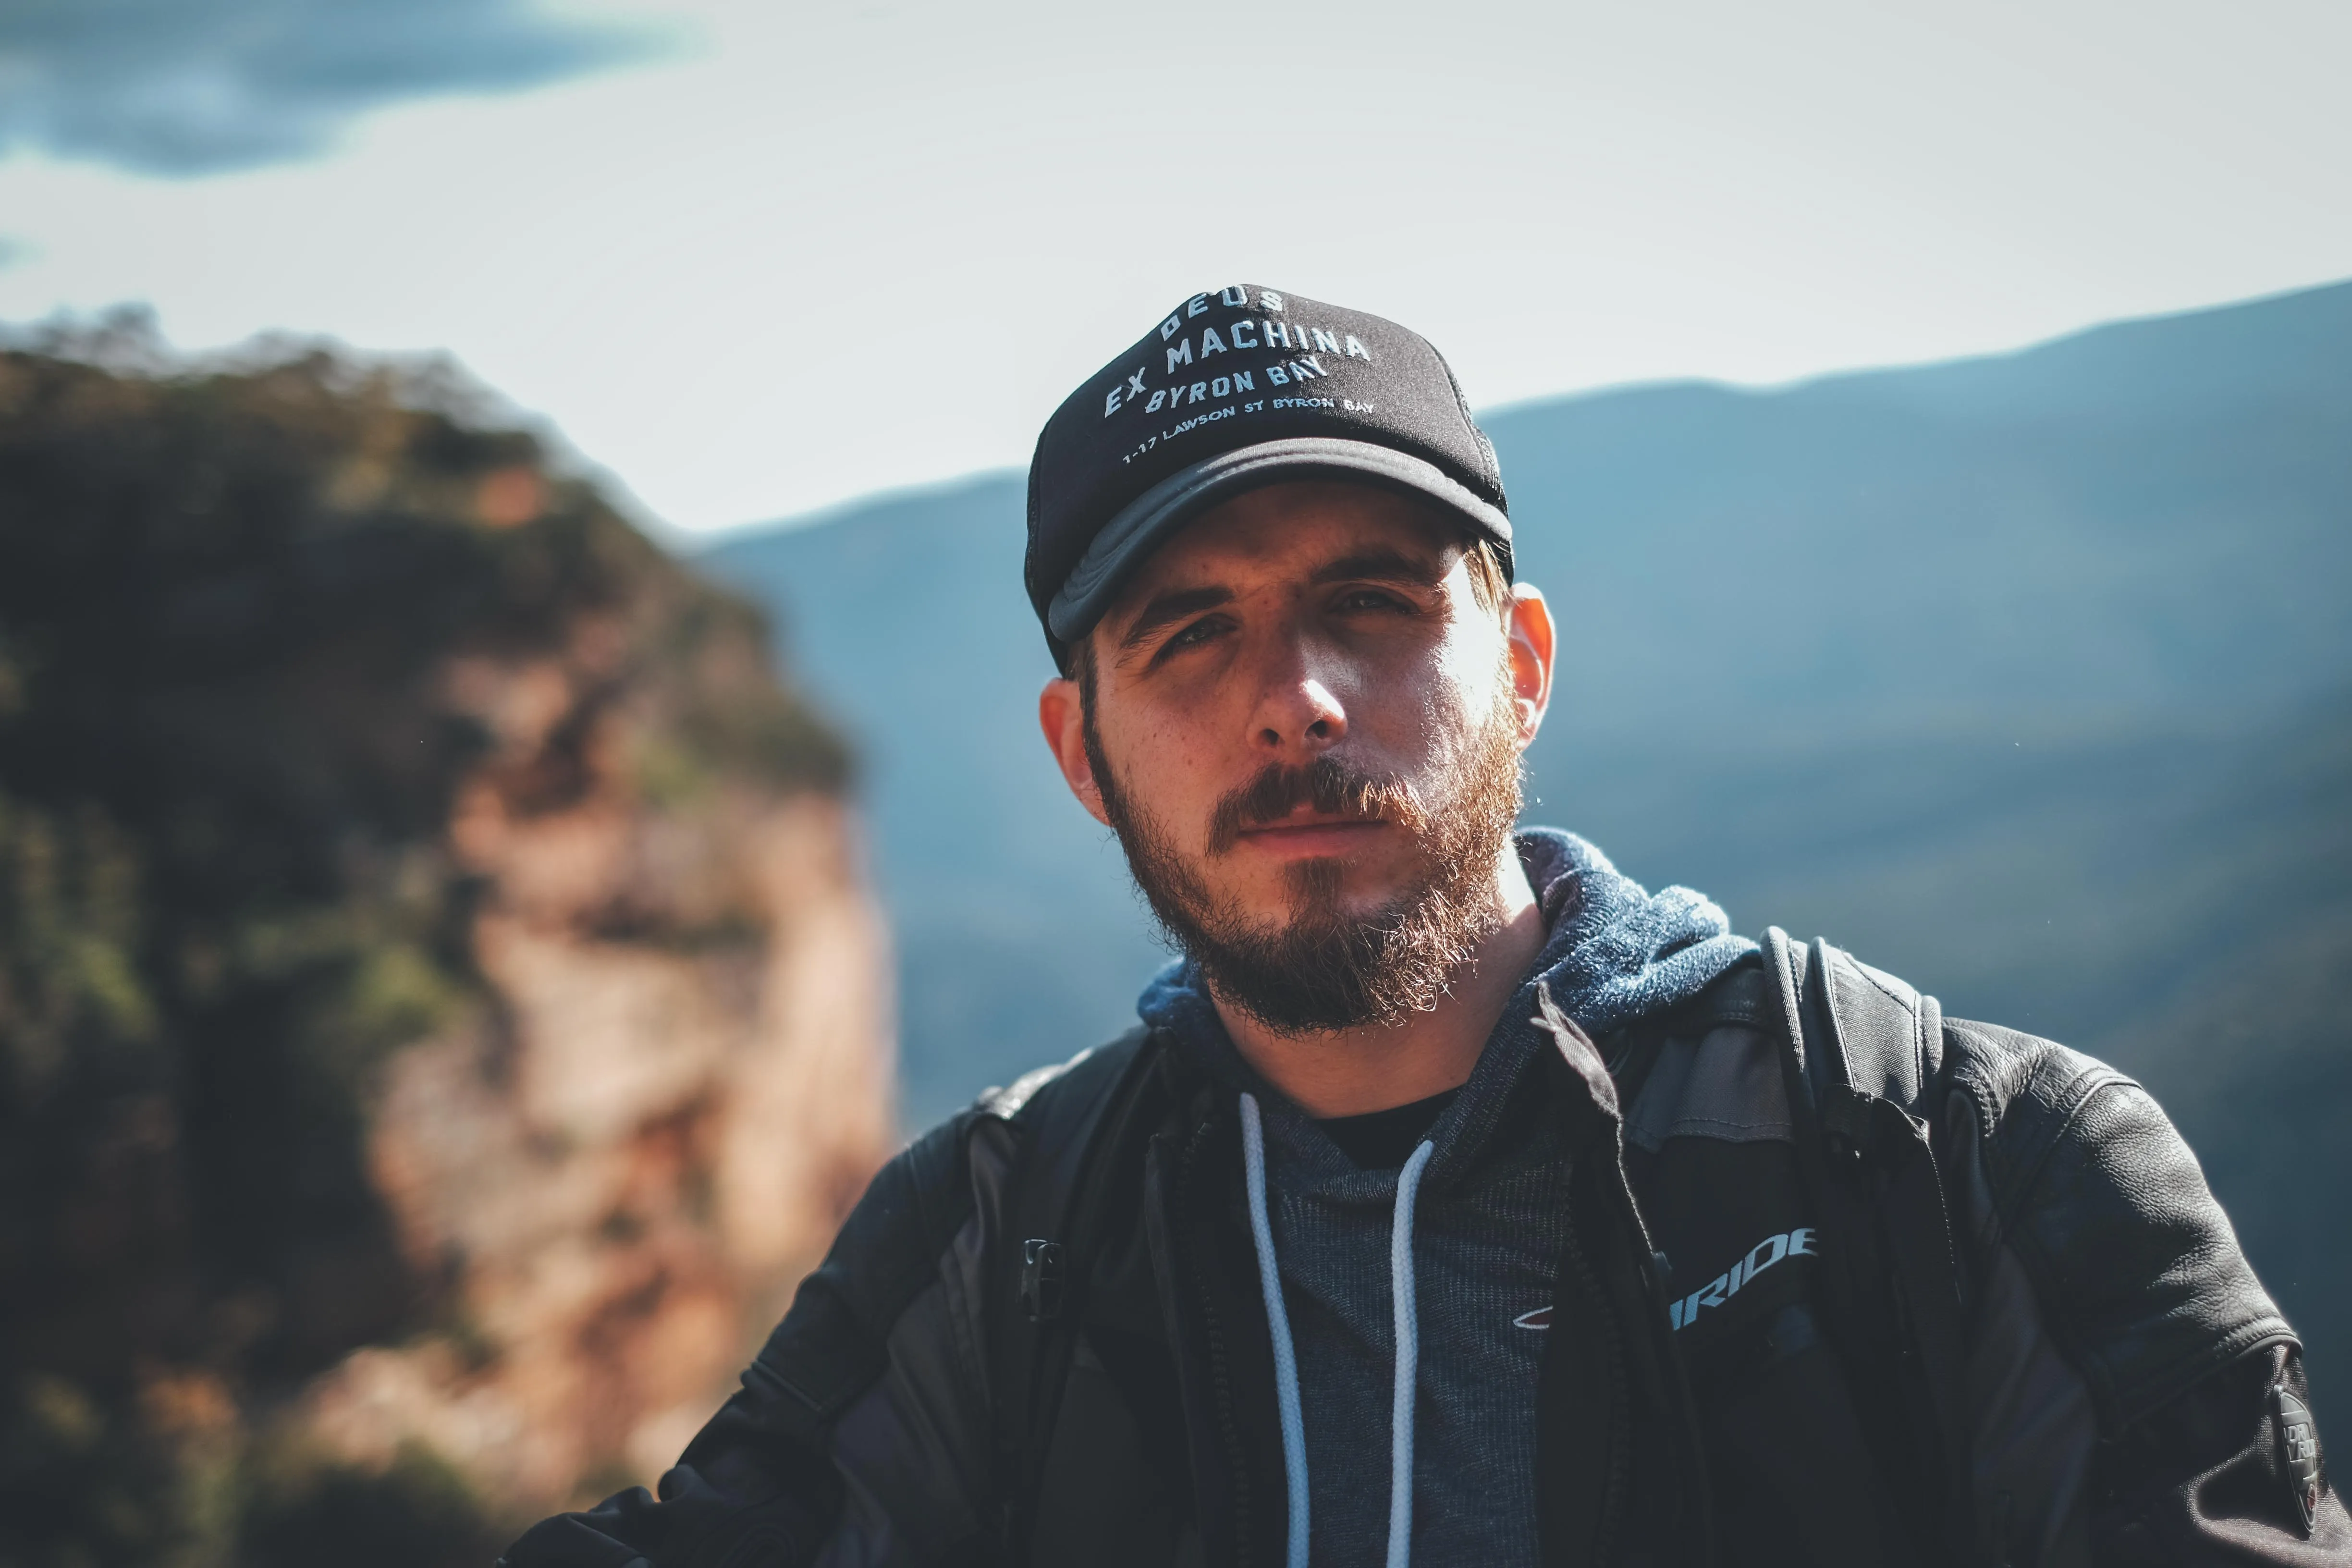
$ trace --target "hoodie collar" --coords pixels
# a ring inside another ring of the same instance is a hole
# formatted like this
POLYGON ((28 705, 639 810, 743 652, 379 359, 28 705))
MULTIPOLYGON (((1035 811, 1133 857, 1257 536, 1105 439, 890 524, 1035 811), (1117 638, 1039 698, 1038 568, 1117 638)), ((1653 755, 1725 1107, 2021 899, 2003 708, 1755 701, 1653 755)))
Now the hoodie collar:
POLYGON ((1725 911, 1705 895, 1685 887, 1671 886, 1654 895, 1619 871, 1599 849, 1572 833, 1536 827, 1519 834, 1517 844, 1550 935, 1525 989, 1530 1008, 1535 982, 1547 983, 1559 1007, 1594 1038, 1696 995, 1739 959, 1759 951, 1755 941, 1732 934, 1725 911))

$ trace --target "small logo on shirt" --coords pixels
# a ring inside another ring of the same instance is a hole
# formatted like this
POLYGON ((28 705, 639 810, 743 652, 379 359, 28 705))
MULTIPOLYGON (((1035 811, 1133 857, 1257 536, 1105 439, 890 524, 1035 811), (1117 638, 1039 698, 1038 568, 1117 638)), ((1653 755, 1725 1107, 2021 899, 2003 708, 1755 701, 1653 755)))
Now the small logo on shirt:
MULTIPOLYGON (((1759 1274, 1789 1258, 1817 1256, 1815 1228, 1808 1226, 1768 1237, 1757 1244, 1725 1273, 1687 1297, 1670 1303, 1670 1320, 1675 1331, 1689 1326, 1701 1309, 1719 1306, 1759 1274)), ((1516 1328, 1541 1331, 1550 1328, 1555 1309, 1548 1305, 1519 1315, 1511 1321, 1516 1328)))

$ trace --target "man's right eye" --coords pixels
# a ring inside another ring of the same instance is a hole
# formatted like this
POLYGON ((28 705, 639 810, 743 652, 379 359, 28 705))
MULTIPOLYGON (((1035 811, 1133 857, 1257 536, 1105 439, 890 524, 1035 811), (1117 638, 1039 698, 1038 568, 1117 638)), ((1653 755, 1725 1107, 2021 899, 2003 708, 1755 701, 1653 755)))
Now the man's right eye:
POLYGON ((1185 625, 1166 637, 1151 654, 1147 668, 1157 668, 1171 658, 1214 640, 1225 627, 1225 617, 1212 615, 1185 625))

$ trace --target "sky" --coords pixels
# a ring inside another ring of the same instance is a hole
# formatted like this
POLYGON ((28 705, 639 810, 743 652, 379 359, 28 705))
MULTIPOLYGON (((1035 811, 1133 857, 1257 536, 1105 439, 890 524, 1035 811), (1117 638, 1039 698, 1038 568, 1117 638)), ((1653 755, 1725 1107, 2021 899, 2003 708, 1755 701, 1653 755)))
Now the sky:
POLYGON ((2106 320, 2198 307, 2352 276, 2352 7, 2338 0, 1987 0, 1339 3, 784 5, 772 0, 8 0, 0 6, 0 321, 150 302, 174 344, 208 350, 270 331, 328 336, 370 353, 446 352, 612 478, 651 521, 694 533, 802 513, 865 494, 1025 462, 1043 420, 1068 391, 1192 293, 1247 281, 1394 317, 1437 342, 1481 407, 1622 383, 1696 375, 1745 384, 2007 349, 2106 320))

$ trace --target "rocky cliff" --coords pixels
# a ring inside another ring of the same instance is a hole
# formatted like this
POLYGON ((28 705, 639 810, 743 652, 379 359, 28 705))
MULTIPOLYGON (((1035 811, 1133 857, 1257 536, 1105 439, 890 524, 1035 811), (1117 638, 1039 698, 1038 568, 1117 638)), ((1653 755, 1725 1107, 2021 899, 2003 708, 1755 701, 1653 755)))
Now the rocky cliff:
POLYGON ((757 616, 676 567, 527 435, 493 428, 446 377, 304 353, 202 372, 87 337, 0 354, 0 1559, 26 1563, 476 1562, 517 1519, 657 1472, 714 1405, 892 1141, 887 942, 866 884, 841 745, 772 674, 757 616))

